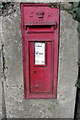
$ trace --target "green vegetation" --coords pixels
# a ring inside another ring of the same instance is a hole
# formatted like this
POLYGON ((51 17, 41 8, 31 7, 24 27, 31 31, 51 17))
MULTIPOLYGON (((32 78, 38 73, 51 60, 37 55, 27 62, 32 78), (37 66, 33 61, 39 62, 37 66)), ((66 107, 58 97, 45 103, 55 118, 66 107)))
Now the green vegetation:
POLYGON ((10 4, 10 2, 0 2, 0 17, 3 13, 3 10, 7 8, 10 4))
MULTIPOLYGON (((71 4, 72 4, 70 9, 68 11, 71 15, 72 13, 73 18, 77 21, 80 22, 80 1, 78 2, 71 2, 71 4)), ((80 34, 80 23, 77 28, 77 29, 80 34)))
POLYGON ((5 16, 11 14, 15 12, 14 6, 14 2, 0 2, 0 16, 5 16))

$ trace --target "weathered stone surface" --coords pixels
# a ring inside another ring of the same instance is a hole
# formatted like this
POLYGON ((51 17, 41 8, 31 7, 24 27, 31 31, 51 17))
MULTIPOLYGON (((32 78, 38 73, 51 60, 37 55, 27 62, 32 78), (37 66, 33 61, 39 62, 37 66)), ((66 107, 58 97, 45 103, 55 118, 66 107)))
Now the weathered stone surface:
POLYGON ((2 118, 2 86, 0 81, 0 118, 2 118))
MULTIPOLYGON (((0 118, 2 118, 2 85, 0 81, 0 118)), ((0 78, 1 81, 1 77, 0 78)), ((1 76, 1 73, 0 75, 1 76)))
POLYGON ((57 99, 39 99, 25 100, 24 98, 23 89, 23 76, 22 57, 22 44, 21 40, 20 21, 20 14, 19 3, 17 3, 16 5, 15 3, 16 12, 4 17, 3 18, 3 39, 6 64, 5 75, 6 75, 5 88, 6 107, 7 115, 8 118, 73 118, 74 116, 74 111, 75 101, 76 91, 75 84, 77 79, 78 67, 77 69, 78 53, 78 34, 76 28, 78 23, 73 20, 71 15, 64 11, 61 11, 60 22, 60 34, 59 53, 59 64, 58 83, 58 92, 57 99))
MULTIPOLYGON (((13 2, 27 2, 31 3, 30 2, 34 3, 32 2, 37 3, 48 3, 51 2, 49 3, 53 2, 51 3, 56 2, 75 2, 75 0, 16 0, 18 1, 14 0, 13 1, 13 2)), ((12 2, 12 1, 13 0, 0 0, 3 2, 12 2)), ((79 0, 76 0, 77 3, 79 0)))
POLYGON ((1 40, 2 28, 2 17, 0 17, 0 51, 1 49, 1 40))
MULTIPOLYGON (((79 40, 78 44, 79 52, 78 50, 79 60, 80 58, 80 32, 79 34, 79 40)), ((78 24, 79 26, 80 24, 80 23, 78 24)))
MULTIPOLYGON (((61 17, 60 22, 61 20, 60 24, 61 22, 60 29, 61 30, 60 37, 60 45, 59 62, 59 75, 58 88, 58 92, 59 98, 58 98, 60 103, 63 107, 62 111, 65 111, 64 114, 66 114, 61 116, 67 116, 65 117, 69 116, 69 117, 74 115, 75 99, 76 95, 76 91, 75 84, 77 79, 78 71, 77 60, 78 62, 78 34, 76 29, 77 27, 77 22, 75 22, 72 18, 72 16, 67 13, 63 11, 61 11, 61 17)), ((63 114, 63 112, 61 113, 63 114)))
POLYGON ((2 84, 1 80, 2 74, 2 70, 1 57, 1 40, 2 28, 2 18, 0 16, 0 24, 1 22, 0 27, 0 119, 2 116, 2 84))

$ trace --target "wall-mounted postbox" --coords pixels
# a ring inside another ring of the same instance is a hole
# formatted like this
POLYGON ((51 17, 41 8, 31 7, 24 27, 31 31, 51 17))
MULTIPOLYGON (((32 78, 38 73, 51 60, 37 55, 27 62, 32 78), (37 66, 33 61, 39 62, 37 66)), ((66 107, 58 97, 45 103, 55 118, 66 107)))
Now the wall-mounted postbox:
POLYGON ((57 84, 58 66, 58 46, 59 28, 59 15, 60 11, 59 8, 52 8, 47 4, 21 4, 21 9, 22 25, 21 23, 22 30, 23 56, 23 64, 24 82, 24 88, 25 98, 29 99, 30 98, 56 98, 57 94, 57 84))

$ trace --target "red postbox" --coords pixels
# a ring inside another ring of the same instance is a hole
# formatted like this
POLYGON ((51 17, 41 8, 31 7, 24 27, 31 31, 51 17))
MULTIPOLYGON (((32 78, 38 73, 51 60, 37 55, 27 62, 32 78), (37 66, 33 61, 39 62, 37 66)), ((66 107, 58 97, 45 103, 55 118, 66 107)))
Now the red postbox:
POLYGON ((57 89, 58 63, 58 51, 59 25, 60 8, 55 8, 49 7, 49 4, 21 4, 21 17, 22 21, 21 25, 22 31, 22 37, 23 55, 23 64, 24 82, 24 89, 25 97, 26 99, 33 98, 56 98, 57 94, 57 89))

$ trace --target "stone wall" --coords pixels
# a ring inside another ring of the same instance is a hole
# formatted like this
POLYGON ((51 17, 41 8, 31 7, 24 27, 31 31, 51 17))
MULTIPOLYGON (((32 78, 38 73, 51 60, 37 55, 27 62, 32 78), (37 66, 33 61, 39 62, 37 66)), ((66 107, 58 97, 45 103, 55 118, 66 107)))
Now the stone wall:
MULTIPOLYGON (((59 65, 58 80, 58 84, 57 99, 33 99, 25 100, 24 98, 24 94, 23 75, 22 56, 22 43, 20 25, 21 21, 20 16, 20 3, 15 3, 15 8, 16 12, 9 14, 6 16, 2 17, 2 44, 4 45, 3 49, 5 61, 4 75, 5 80, 3 80, 4 85, 5 105, 7 106, 4 106, 5 110, 4 111, 6 112, 7 118, 73 118, 74 116, 75 101, 76 93, 76 89, 75 84, 77 79, 78 71, 77 63, 78 59, 78 34, 76 29, 78 24, 78 23, 73 20, 72 16, 65 11, 61 10, 60 15, 60 33, 59 52, 59 65)), ((66 2, 65 5, 67 4, 66 2)), ((0 88, 1 90, 1 86, 0 88)))
MULTIPOLYGON (((75 0, 17 0, 17 2, 26 2, 31 3, 29 2, 36 3, 47 3, 60 2, 75 2, 75 0)), ((11 1, 13 0, 0 0, 3 2, 16 2, 16 0, 11 1)), ((79 2, 79 0, 76 0, 76 2, 79 2)))
POLYGON ((0 27, 0 92, 1 90, 0 95, 0 119, 2 115, 2 80, 1 82, 2 78, 1 80, 2 76, 2 66, 1 62, 2 64, 1 57, 1 50, 2 46, 1 43, 1 39, 2 27, 2 20, 0 16, 0 24, 1 22, 0 27))

